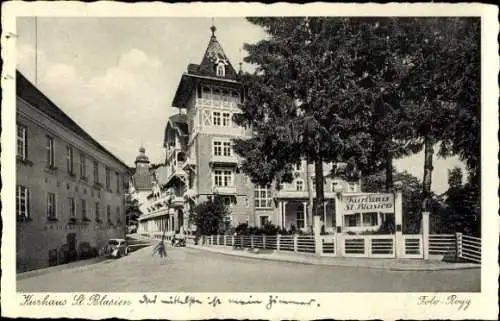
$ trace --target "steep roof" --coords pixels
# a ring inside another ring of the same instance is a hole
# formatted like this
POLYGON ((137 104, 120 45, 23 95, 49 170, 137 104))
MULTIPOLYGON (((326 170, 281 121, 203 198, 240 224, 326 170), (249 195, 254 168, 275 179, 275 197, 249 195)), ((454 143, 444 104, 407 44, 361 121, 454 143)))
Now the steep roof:
POLYGON ((200 64, 189 64, 187 68, 187 73, 184 73, 177 88, 172 104, 173 107, 184 108, 193 90, 198 82, 202 81, 219 82, 223 82, 227 85, 234 86, 235 88, 239 86, 239 76, 229 60, 222 47, 215 36, 215 26, 211 27, 212 34, 202 60, 200 64), (216 70, 217 64, 221 62, 225 65, 225 71, 224 76, 218 76, 216 70))
POLYGON ((58 107, 17 70, 16 71, 16 95, 27 102, 32 106, 36 108, 43 113, 71 131, 81 138, 85 140, 102 152, 124 167, 130 172, 129 166, 119 159, 100 144, 58 107))
POLYGON ((195 73, 200 75, 209 76, 234 80, 237 80, 237 74, 225 53, 222 47, 218 41, 215 35, 215 28, 216 27, 212 26, 212 35, 210 39, 206 50, 201 63, 198 67, 195 73), (217 76, 215 67, 218 61, 223 61, 226 66, 225 77, 217 76))

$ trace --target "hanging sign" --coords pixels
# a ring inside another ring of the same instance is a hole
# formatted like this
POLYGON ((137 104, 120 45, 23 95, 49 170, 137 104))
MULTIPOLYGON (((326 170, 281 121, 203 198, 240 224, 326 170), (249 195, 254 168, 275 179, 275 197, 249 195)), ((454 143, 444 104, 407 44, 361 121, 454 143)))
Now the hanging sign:
POLYGON ((367 194, 345 195, 345 193, 342 197, 342 201, 344 205, 344 214, 361 213, 371 212, 394 213, 394 195, 389 193, 382 193, 378 194, 372 193, 367 194))

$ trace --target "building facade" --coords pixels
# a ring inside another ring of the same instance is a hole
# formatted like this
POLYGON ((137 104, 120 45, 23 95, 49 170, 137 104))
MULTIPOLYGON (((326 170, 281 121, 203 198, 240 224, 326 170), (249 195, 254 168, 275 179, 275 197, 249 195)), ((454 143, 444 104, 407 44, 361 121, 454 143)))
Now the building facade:
POLYGON ((50 266, 97 255, 98 250, 102 248, 109 238, 124 238, 126 230, 125 221, 124 198, 129 179, 129 168, 97 142, 23 76, 17 71, 16 80, 16 122, 17 128, 16 183, 16 249, 17 271, 20 272, 50 266))
MULTIPOLYGON (((310 231, 313 223, 311 217, 307 217, 308 193, 309 183, 314 192, 314 169, 304 161, 294 167, 294 182, 282 184, 277 190, 274 185, 269 187, 255 186, 240 169, 241 159, 233 152, 232 139, 252 136, 250 131, 238 126, 232 120, 233 115, 242 111, 238 108, 243 98, 241 86, 238 80, 239 76, 229 61, 215 35, 215 27, 212 27, 212 34, 201 64, 189 64, 179 83, 172 105, 179 112, 168 119, 164 133, 165 164, 153 172, 156 192, 152 192, 140 218, 139 231, 152 232, 165 230, 171 232, 180 229, 189 230, 187 215, 191 207, 217 195, 222 196, 230 211, 230 220, 233 227, 245 222, 252 226, 262 226, 268 222, 283 228, 310 231)), ((360 193, 360 182, 349 182, 329 177, 333 164, 324 164, 325 188, 325 205, 322 223, 324 232, 333 232, 335 227, 335 192, 340 185, 344 193, 360 193)), ((346 217, 343 223, 348 231, 350 225, 363 226, 374 229, 380 225, 379 221, 359 220, 346 217)))

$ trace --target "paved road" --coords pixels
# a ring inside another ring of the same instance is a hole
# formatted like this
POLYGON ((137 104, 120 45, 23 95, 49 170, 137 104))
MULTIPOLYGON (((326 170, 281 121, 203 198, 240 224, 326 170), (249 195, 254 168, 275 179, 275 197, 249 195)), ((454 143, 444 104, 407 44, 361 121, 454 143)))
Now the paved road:
POLYGON ((166 260, 152 255, 152 248, 144 248, 119 259, 105 261, 89 265, 49 273, 18 280, 17 291, 28 292, 153 292, 372 292, 469 292, 480 291, 480 269, 433 271, 393 271, 308 265, 293 263, 265 261, 255 259, 241 258, 187 248, 168 248, 168 256, 166 260))

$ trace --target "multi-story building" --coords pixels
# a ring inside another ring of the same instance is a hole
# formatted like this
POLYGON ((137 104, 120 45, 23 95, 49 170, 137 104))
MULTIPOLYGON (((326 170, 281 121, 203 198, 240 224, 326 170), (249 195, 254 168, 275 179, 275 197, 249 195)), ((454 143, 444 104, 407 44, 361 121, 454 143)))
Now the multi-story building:
MULTIPOLYGON (((279 188, 255 186, 240 169, 241 158, 233 152, 232 139, 251 136, 251 131, 238 126, 232 120, 233 114, 241 112, 239 105, 242 101, 243 97, 238 75, 223 50, 215 35, 215 27, 211 27, 212 35, 200 65, 189 64, 186 72, 182 76, 173 100, 172 106, 180 111, 167 121, 164 138, 164 146, 166 153, 165 164, 154 173, 159 192, 151 194, 151 205, 146 207, 146 214, 140 218, 139 230, 153 232, 158 227, 171 231, 182 227, 187 229, 186 214, 194 204, 207 200, 217 194, 223 196, 231 212, 230 218, 233 226, 244 223, 255 226, 262 226, 267 222, 289 229, 293 228, 309 230, 312 225, 312 218, 307 219, 308 184, 313 184, 314 172, 304 161, 296 165, 293 183, 283 184, 279 188), (173 206, 166 206, 172 201, 173 206)), ((337 179, 330 178, 331 164, 324 164, 325 182, 325 203, 323 223, 325 231, 333 231, 335 216, 335 185, 343 185, 344 192, 359 192, 359 183, 350 183, 337 179)))
POLYGON ((18 272, 35 269, 96 255, 98 249, 102 248, 109 238, 123 238, 125 234, 125 216, 123 195, 128 184, 129 168, 94 139, 24 77, 20 72, 16 73, 16 123, 17 127, 16 206, 16 255, 18 272))

